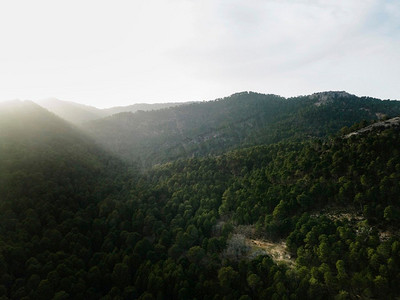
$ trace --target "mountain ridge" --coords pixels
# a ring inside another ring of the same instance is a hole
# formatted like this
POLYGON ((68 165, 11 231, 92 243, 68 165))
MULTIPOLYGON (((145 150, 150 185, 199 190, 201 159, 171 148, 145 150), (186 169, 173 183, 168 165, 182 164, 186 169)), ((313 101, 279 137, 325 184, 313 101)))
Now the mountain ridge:
POLYGON ((83 124, 83 128, 103 146, 125 159, 134 161, 139 160, 145 165, 167 161, 183 156, 187 157, 199 155, 214 154, 239 147, 268 143, 272 143, 286 139, 310 137, 323 137, 336 132, 345 126, 349 126, 364 119, 369 120, 375 120, 387 116, 393 117, 400 114, 400 101, 383 101, 378 99, 358 97, 342 91, 321 92, 306 96, 287 98, 271 94, 266 95, 247 91, 234 94, 228 97, 155 111, 118 114, 83 124))
POLYGON ((76 102, 60 100, 55 98, 51 98, 42 100, 32 101, 43 107, 64 119, 76 125, 80 125, 85 122, 103 118, 121 112, 135 112, 139 110, 145 110, 143 111, 162 109, 179 105, 183 105, 185 103, 153 103, 155 104, 140 103, 124 106, 119 106, 101 109, 96 107, 82 104, 76 102))

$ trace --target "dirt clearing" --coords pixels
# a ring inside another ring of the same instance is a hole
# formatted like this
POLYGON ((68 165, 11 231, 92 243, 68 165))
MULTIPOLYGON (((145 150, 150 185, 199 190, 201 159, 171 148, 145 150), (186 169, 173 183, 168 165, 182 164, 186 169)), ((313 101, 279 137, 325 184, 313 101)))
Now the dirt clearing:
POLYGON ((295 262, 287 251, 286 248, 286 243, 282 241, 277 243, 272 242, 268 241, 252 239, 247 239, 246 241, 248 245, 252 248, 252 255, 258 255, 263 252, 269 255, 276 262, 283 262, 292 267, 294 266, 295 262))

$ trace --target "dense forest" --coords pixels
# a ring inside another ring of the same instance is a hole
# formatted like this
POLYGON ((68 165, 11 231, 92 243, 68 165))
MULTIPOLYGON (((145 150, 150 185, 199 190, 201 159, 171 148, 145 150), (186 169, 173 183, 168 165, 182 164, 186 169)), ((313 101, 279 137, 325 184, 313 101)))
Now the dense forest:
MULTIPOLYGON (((366 98, 362 99, 343 93, 325 93, 291 99, 247 93, 211 103, 181 106, 157 111, 115 116, 115 121, 127 117, 126 124, 138 123, 144 128, 164 128, 166 137, 169 133, 161 116, 179 116, 178 111, 186 111, 188 119, 182 122, 185 134, 196 136, 212 128, 223 128, 227 138, 219 143, 197 144, 198 149, 180 156, 164 156, 168 149, 160 148, 160 158, 151 162, 169 161, 146 169, 118 157, 97 145, 95 138, 31 102, 13 102, 0 105, 0 299, 324 299, 397 299, 400 295, 400 239, 398 230, 400 223, 400 133, 398 120, 376 123, 377 117, 399 116, 399 103, 366 98), (243 120, 257 111, 261 112, 248 122, 232 127, 235 119, 243 120), (190 122, 190 109, 198 118, 190 122), (223 107, 208 111, 210 105, 223 107)), ((158 145, 151 138, 147 147, 158 145)), ((113 116, 103 122, 114 122, 113 116)))

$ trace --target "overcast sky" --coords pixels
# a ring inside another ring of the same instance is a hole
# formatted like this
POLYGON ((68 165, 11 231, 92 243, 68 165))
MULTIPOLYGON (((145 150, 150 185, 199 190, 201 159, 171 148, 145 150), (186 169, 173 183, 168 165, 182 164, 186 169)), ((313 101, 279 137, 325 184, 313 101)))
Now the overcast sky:
POLYGON ((1 1, 0 9, 0 100, 21 99, 35 100, 52 97, 102 107, 145 102, 151 103, 160 102, 209 100, 246 90, 290 96, 302 95, 325 90, 344 90, 357 95, 366 95, 386 99, 400 99, 400 1, 352 0, 146 0, 139 1, 39 0, 1 1))

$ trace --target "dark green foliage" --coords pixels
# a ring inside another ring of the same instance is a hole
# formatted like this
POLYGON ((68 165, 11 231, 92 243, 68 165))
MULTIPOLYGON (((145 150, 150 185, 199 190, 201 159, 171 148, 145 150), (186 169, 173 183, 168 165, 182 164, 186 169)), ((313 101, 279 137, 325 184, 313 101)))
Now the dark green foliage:
POLYGON ((341 135, 325 140, 288 141, 265 146, 252 147, 219 155, 176 160, 139 174, 95 146, 88 138, 54 116, 33 105, 25 103, 4 108, 0 120, 0 297, 18 299, 218 299, 340 299, 371 298, 394 299, 399 296, 400 242, 398 236, 400 204, 399 200, 400 132, 392 128, 344 139, 341 135), (284 239, 295 265, 277 264, 268 254, 250 256, 235 243, 234 236, 240 225, 250 225, 256 236, 274 241, 284 239), (235 247, 244 253, 229 255, 228 250, 235 247), (26 121, 25 127, 15 122, 15 117, 26 121))
MULTIPOLYGON (((101 249, 104 237, 110 230, 111 217, 97 220, 102 202, 114 198, 115 203, 120 202, 127 190, 131 178, 126 167, 92 144, 93 143, 71 126, 34 104, 27 102, 16 102, 2 105, 0 111, 0 239, 0 284, 7 289, 5 295, 16 300, 26 297, 37 299, 69 299, 71 295, 83 298, 89 281, 88 271, 93 270, 91 262, 101 249)), ((93 280, 99 289, 95 294, 101 295, 103 287, 101 281, 93 280)), ((105 280, 97 271, 95 278, 105 280)), ((113 239, 111 250, 115 247, 113 239)))

